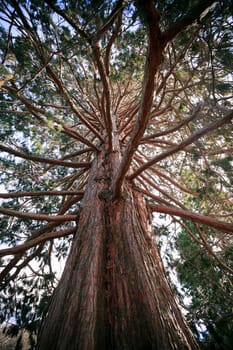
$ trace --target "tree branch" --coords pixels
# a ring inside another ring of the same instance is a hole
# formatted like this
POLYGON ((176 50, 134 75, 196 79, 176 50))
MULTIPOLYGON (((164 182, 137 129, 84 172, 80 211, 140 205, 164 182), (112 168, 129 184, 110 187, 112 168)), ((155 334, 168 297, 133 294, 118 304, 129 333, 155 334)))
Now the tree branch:
POLYGON ((202 15, 215 3, 216 3, 216 0, 199 0, 189 11, 186 15, 173 24, 172 24, 170 28, 169 28, 161 34, 164 45, 164 46, 182 31, 186 29, 187 27, 191 25, 197 20, 199 20, 202 15))
POLYGON ((4 284, 1 282, 5 279, 6 279, 5 284, 9 284, 9 281, 13 280, 17 277, 20 272, 31 260, 40 255, 41 252, 45 244, 41 243, 38 248, 34 250, 32 254, 23 259, 23 260, 20 265, 16 263, 23 257, 23 254, 21 253, 16 255, 9 263, 1 273, 0 276, 0 284, 4 284), (13 274, 9 276, 9 272, 14 268, 15 268, 15 270, 13 274))
POLYGON ((14 155, 21 158, 32 161, 49 164, 58 165, 71 168, 90 168, 91 164, 92 163, 86 162, 67 162, 65 161, 52 159, 41 157, 30 155, 24 153, 13 149, 13 148, 0 144, 0 150, 14 155))
POLYGON ((196 118, 198 111, 199 113, 200 107, 200 105, 197 109, 191 116, 184 119, 180 122, 174 126, 172 128, 149 135, 146 136, 141 139, 140 143, 144 143, 144 142, 153 138, 164 136, 174 132, 178 130, 189 123, 191 121, 196 118))
POLYGON ((97 32, 95 35, 95 40, 99 40, 102 35, 110 28, 114 21, 117 16, 122 9, 125 1, 121 0, 118 0, 114 8, 105 22, 97 32))
POLYGON ((58 191, 55 190, 51 191, 43 191, 29 192, 25 192, 7 193, 0 193, 0 198, 11 198, 30 197, 49 196, 64 196, 68 195, 72 196, 77 195, 81 197, 79 198, 82 198, 84 193, 83 191, 58 191))
POLYGON ((92 46, 93 53, 98 69, 101 79, 103 86, 103 96, 105 104, 104 105, 104 113, 106 130, 107 132, 109 145, 109 149, 112 150, 113 136, 113 126, 111 112, 111 104, 110 87, 109 80, 107 74, 101 54, 99 46, 97 42, 93 42, 91 46, 92 46))
POLYGON ((25 251, 45 241, 69 235, 74 234, 76 230, 76 226, 68 229, 60 231, 55 231, 48 233, 44 234, 33 239, 27 241, 22 244, 15 247, 8 248, 0 250, 0 257, 2 257, 8 255, 13 255, 24 252, 25 251))
POLYGON ((179 151, 184 149, 184 148, 197 140, 202 137, 206 134, 216 129, 225 124, 230 123, 233 117, 233 111, 230 111, 226 116, 219 120, 208 125, 192 134, 185 140, 179 144, 156 156, 146 163, 140 167, 132 174, 128 177, 131 180, 138 176, 140 174, 145 170, 156 163, 179 151))
POLYGON ((111 37, 110 38, 106 48, 106 54, 105 52, 104 62, 107 75, 109 75, 110 72, 109 65, 110 58, 111 48, 114 42, 117 37, 119 31, 120 31, 122 20, 122 12, 120 12, 118 18, 118 20, 116 24, 116 27, 113 32, 111 37))
MULTIPOLYGON (((23 96, 18 90, 14 84, 13 83, 14 87, 6 86, 4 86, 4 90, 5 90, 9 93, 17 94, 17 95, 21 102, 23 102, 27 108, 30 113, 36 117, 39 121, 45 123, 46 125, 46 120, 44 117, 48 116, 47 115, 46 111, 33 105, 31 101, 23 96), (42 118, 39 114, 40 114, 44 115, 43 116, 42 118)), ((62 128, 61 132, 68 135, 77 140, 92 148, 94 150, 99 151, 98 147, 93 144, 82 136, 76 131, 68 127, 59 120, 59 118, 53 117, 57 124, 61 126, 62 126, 62 128)))
POLYGON ((77 32, 80 36, 86 40, 89 40, 89 37, 85 31, 79 27, 75 20, 72 19, 66 12, 62 10, 57 6, 53 4, 50 0, 46 0, 47 5, 52 9, 70 24, 77 32))
POLYGON ((19 218, 35 220, 53 222, 60 221, 58 222, 72 221, 76 221, 77 219, 77 215, 72 214, 51 216, 46 214, 29 213, 21 212, 20 212, 16 210, 8 209, 1 207, 0 208, 0 213, 4 215, 17 217, 19 218))
POLYGON ((154 79, 158 68, 162 60, 162 49, 160 39, 160 30, 158 26, 158 13, 155 8, 152 0, 141 1, 141 0, 136 2, 142 14, 142 20, 145 20, 148 27, 148 44, 147 57, 144 74, 141 100, 138 114, 133 131, 120 165, 115 177, 115 182, 113 186, 113 192, 115 197, 119 197, 121 193, 121 186, 125 176, 130 166, 132 157, 144 133, 149 121, 149 113, 151 109, 153 99, 154 87, 154 79))
POLYGON ((150 204, 150 207, 152 211, 168 214, 170 215, 182 217, 193 221, 196 222, 216 228, 216 229, 230 233, 233 233, 233 224, 220 221, 217 220, 208 216, 203 215, 195 213, 191 211, 172 206, 167 206, 155 204, 150 204))

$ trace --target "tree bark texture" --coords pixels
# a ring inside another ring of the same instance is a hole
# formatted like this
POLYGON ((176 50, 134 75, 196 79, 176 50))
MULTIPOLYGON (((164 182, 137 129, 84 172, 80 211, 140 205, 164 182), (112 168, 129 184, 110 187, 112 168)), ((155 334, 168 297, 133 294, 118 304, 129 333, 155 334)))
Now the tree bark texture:
POLYGON ((53 296, 48 312, 42 325, 38 341, 37 350, 100 350, 140 350, 199 349, 189 329, 182 316, 171 289, 167 281, 159 253, 152 237, 152 231, 146 203, 141 194, 133 190, 129 184, 124 184, 123 197, 112 201, 110 187, 111 167, 117 166, 116 154, 106 156, 102 153, 94 160, 88 186, 84 196, 78 228, 68 260, 60 282, 53 296))

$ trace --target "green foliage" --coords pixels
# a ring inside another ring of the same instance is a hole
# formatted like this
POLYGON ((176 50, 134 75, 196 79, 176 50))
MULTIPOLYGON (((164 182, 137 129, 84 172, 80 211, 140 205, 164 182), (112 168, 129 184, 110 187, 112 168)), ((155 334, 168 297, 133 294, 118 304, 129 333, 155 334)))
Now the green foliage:
MULTIPOLYGON (((181 303, 185 308, 187 314, 186 316, 193 331, 200 343, 202 349, 222 349, 230 350, 232 347, 233 322, 232 321, 233 311, 232 293, 233 287, 231 274, 223 269, 214 258, 207 253, 204 247, 200 246, 200 239, 196 231, 195 226, 187 221, 185 221, 186 227, 191 231, 198 241, 194 241, 189 235, 185 229, 179 231, 176 241, 170 241, 170 245, 166 251, 167 266, 171 269, 175 269, 180 284, 179 288, 174 286, 181 303), (189 302, 186 301, 187 295, 189 302)), ((233 267, 233 252, 227 240, 221 250, 217 250, 216 253, 228 266, 233 267)), ((216 232, 205 229, 202 233, 211 240, 213 249, 215 249, 215 243, 220 239, 216 232)), ((163 232, 160 232, 162 241, 164 238, 163 232)))
MULTIPOLYGON (((70 167, 49 164, 19 157, 3 150, 0 155, 0 187, 9 193, 21 192, 72 191, 85 191, 89 173, 87 168, 72 168, 72 163, 91 162, 106 135, 106 81, 109 89, 111 113, 116 119, 122 149, 118 153, 124 155, 126 145, 137 117, 143 89, 143 79, 147 50, 146 27, 133 1, 124 2, 120 27, 117 32, 117 16, 98 42, 101 58, 100 63, 95 59, 93 37, 106 22, 118 1, 71 0, 61 1, 24 0, 16 1, 25 17, 23 22, 19 12, 14 9, 11 1, 4 0, 0 4, 1 19, 3 24, 0 28, 0 143, 25 155, 55 160, 70 162, 70 167), (105 63, 109 57, 109 76, 105 66, 106 80, 104 85, 98 65, 105 63), (110 47, 110 56, 105 57, 110 47)), ((219 1, 206 16, 179 34, 164 50, 164 57, 156 76, 154 100, 145 136, 162 133, 162 137, 154 137, 137 148, 137 157, 145 156, 142 162, 173 147, 214 120, 220 118, 230 106, 232 94, 232 18, 230 10, 230 1, 219 1), (174 132, 167 132, 194 113, 195 117, 174 132)), ((172 205, 179 203, 196 212, 210 215, 217 214, 228 219, 232 209, 229 198, 233 181, 232 172, 232 156, 228 155, 232 147, 232 135, 230 127, 221 128, 193 143, 176 154, 155 164, 154 169, 148 168, 146 172, 154 186, 149 182, 143 185, 157 195, 162 204, 167 201, 172 205), (225 147, 227 151, 218 152, 225 147), (161 177, 156 171, 162 172, 161 177)), ((38 244, 19 255, 1 258, 2 271, 6 271, 1 298, 0 321, 15 317, 17 324, 14 332, 25 327, 34 335, 45 312, 51 295, 56 285, 58 272, 53 269, 53 260, 62 263, 68 255, 73 236, 68 236, 38 244), (12 262, 13 268, 7 271, 12 262)), ((201 319, 208 329, 208 334, 203 334, 204 340, 227 347, 230 340, 232 307, 222 296, 231 293, 229 278, 212 258, 206 255, 199 243, 192 241, 185 231, 178 234, 176 246, 182 259, 176 260, 168 254, 167 261, 168 266, 177 270, 183 287, 192 298, 189 313, 190 321, 194 328, 201 319)), ((73 195, 53 196, 43 195, 5 199, 1 206, 6 209, 51 215, 64 215, 78 212, 80 199, 73 195)), ((1 215, 0 228, 0 242, 3 248, 20 246, 44 230, 48 233, 73 227, 76 223, 63 222, 52 227, 42 221, 11 217, 1 215)), ((166 30, 184 16, 191 13, 198 1, 159 0, 154 2, 160 11, 160 30, 166 30)), ((231 264, 232 258, 231 244, 226 244, 219 253, 224 261, 231 264)), ((169 250, 175 249, 175 239, 170 239, 171 231, 164 227, 159 233, 169 241, 169 250)), ((208 239, 216 239, 216 234, 208 231, 208 239)), ((191 232, 195 231, 193 225, 185 222, 191 232)), ((140 185, 144 180, 139 178, 134 184, 140 185)), ((134 158, 132 168, 140 161, 134 158)))

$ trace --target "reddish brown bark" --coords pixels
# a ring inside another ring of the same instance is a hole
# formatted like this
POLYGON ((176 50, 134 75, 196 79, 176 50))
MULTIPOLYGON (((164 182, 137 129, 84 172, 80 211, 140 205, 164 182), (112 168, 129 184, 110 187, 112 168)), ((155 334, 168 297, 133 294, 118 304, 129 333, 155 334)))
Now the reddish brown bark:
POLYGON ((87 190, 84 197, 79 225, 63 276, 54 295, 40 333, 37 349, 41 350, 52 349, 86 350, 99 349, 157 349, 161 350, 178 349, 199 349, 180 312, 166 278, 158 251, 151 237, 150 225, 147 207, 141 194, 132 190, 129 185, 125 184, 122 198, 114 201, 111 198, 109 179, 112 167, 112 161, 116 166, 115 154, 105 156, 101 153, 94 163, 87 190))
POLYGON ((215 228, 229 233, 233 233, 233 224, 217 220, 215 218, 204 215, 190 211, 186 209, 182 209, 177 207, 171 206, 167 206, 154 204, 150 206, 152 211, 158 212, 160 213, 164 213, 189 219, 190 219, 195 222, 210 226, 215 228))

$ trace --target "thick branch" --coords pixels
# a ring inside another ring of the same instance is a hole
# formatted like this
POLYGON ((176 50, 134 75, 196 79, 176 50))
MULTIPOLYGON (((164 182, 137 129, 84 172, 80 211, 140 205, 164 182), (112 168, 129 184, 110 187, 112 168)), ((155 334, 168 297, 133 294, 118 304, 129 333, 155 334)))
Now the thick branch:
POLYGON ((160 39, 160 31, 158 25, 158 13, 154 6, 153 1, 149 0, 145 1, 138 1, 138 6, 148 27, 148 45, 147 58, 144 75, 141 101, 138 114, 131 138, 128 143, 126 150, 121 162, 118 172, 117 172, 113 191, 116 197, 120 196, 123 180, 130 166, 131 160, 144 133, 148 124, 149 118, 149 113, 151 109, 153 99, 154 87, 154 79, 158 68, 162 60, 162 49, 160 39))
POLYGON ((71 168, 90 168, 91 164, 88 162, 69 162, 58 160, 41 157, 30 155, 24 153, 13 149, 13 148, 0 144, 0 150, 12 154, 16 156, 24 159, 42 163, 45 163, 54 165, 58 165, 71 168))
POLYGON ((226 116, 219 120, 208 125, 192 134, 185 140, 179 144, 156 156, 146 163, 137 169, 134 173, 129 176, 130 181, 131 180, 138 176, 142 172, 151 166, 158 162, 179 151, 184 149, 184 148, 197 140, 202 137, 206 134, 224 125, 225 124, 230 123, 233 117, 233 111, 230 111, 226 116))
POLYGON ((0 257, 8 255, 13 255, 24 252, 24 251, 33 247, 45 241, 57 238, 62 237, 73 234, 75 233, 76 229, 77 228, 73 227, 68 229, 60 231, 54 231, 40 236, 30 240, 18 246, 4 249, 0 250, 0 257))
POLYGON ((44 191, 28 192, 24 192, 6 193, 0 193, 0 198, 14 198, 29 197, 48 196, 63 196, 70 195, 72 196, 79 195, 81 199, 82 198, 84 193, 83 191, 58 191, 55 190, 51 191, 44 191))
POLYGON ((164 46, 170 41, 178 34, 189 26, 193 24, 196 20, 199 20, 204 13, 215 3, 216 3, 216 0, 199 0, 189 11, 188 13, 176 22, 175 23, 171 25, 171 27, 164 32, 162 33, 162 37, 164 44, 164 46))
POLYGON ((111 102, 110 87, 109 80, 104 64, 98 44, 98 43, 94 42, 92 45, 93 54, 96 62, 103 86, 103 95, 105 104, 104 105, 105 123, 107 131, 109 145, 109 149, 112 150, 113 127, 113 125, 111 113, 111 102))
POLYGON ((196 222, 213 227, 216 229, 224 231, 229 233, 233 233, 233 224, 220 221, 205 215, 195 213, 191 211, 182 209, 177 207, 160 205, 156 204, 152 205, 151 203, 150 207, 152 211, 169 214, 170 215, 177 216, 192 220, 192 221, 196 222))
POLYGON ((60 221, 58 222, 75 221, 77 220, 77 215, 70 214, 64 215, 55 215, 53 216, 45 214, 29 213, 24 212, 20 212, 16 210, 9 209, 1 207, 0 208, 0 213, 4 215, 17 217, 19 218, 35 220, 53 222, 60 221))

